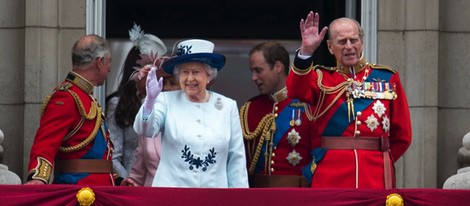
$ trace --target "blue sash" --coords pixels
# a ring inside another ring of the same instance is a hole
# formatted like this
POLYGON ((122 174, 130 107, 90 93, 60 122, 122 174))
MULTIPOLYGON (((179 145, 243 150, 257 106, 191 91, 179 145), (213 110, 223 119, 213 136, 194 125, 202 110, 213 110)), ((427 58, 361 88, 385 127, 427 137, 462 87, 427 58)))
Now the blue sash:
MULTIPOLYGON (((99 128, 96 137, 90 150, 83 156, 79 159, 102 159, 106 150, 107 146, 107 143, 105 139, 105 133, 104 135, 101 128, 99 128)), ((56 172, 54 179, 54 183, 59 184, 77 184, 78 181, 90 175, 90 173, 62 173, 58 172, 57 174, 56 172)), ((104 131, 108 131, 105 123, 103 121, 104 127, 104 131)))
MULTIPOLYGON (((347 102, 344 102, 335 112, 329 121, 327 125, 322 133, 323 136, 341 136, 344 132, 351 122, 349 122, 348 117, 348 113, 347 102)), ((372 70, 365 82, 375 82, 379 79, 382 80, 389 81, 393 73, 385 70, 374 69, 376 70, 372 70)), ((362 98, 358 99, 353 99, 354 109, 353 113, 355 114, 359 111, 362 111, 370 105, 374 100, 366 98, 362 98)))
MULTIPOLYGON (((297 117, 297 110, 299 109, 301 110, 300 119, 305 111, 304 107, 299 108, 291 106, 292 103, 296 103, 300 101, 297 99, 293 99, 278 115, 276 119, 275 117, 276 130, 273 136, 273 142, 274 146, 278 146, 277 145, 282 138, 291 127, 289 123, 292 118, 292 112, 294 112, 296 117, 297 117)), ((265 159, 264 155, 266 151, 266 142, 264 142, 260 153, 255 171, 257 173, 261 172, 264 166, 265 159)), ((268 151, 269 154, 272 151, 268 151)))

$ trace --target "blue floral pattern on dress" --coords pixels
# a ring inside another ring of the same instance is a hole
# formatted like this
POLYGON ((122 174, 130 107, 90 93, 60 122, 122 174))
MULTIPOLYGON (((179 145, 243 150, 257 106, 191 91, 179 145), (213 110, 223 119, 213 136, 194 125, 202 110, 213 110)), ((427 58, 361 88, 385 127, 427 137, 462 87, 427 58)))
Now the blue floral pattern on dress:
POLYGON ((199 167, 202 167, 202 171, 206 171, 208 166, 211 164, 217 163, 216 162, 215 158, 217 154, 218 153, 216 153, 214 148, 213 148, 209 150, 209 154, 208 154, 203 161, 200 157, 194 158, 194 156, 191 152, 189 147, 186 144, 183 150, 180 151, 183 153, 181 157, 182 158, 183 158, 185 162, 188 162, 190 171, 191 170, 195 169, 199 169, 199 167))

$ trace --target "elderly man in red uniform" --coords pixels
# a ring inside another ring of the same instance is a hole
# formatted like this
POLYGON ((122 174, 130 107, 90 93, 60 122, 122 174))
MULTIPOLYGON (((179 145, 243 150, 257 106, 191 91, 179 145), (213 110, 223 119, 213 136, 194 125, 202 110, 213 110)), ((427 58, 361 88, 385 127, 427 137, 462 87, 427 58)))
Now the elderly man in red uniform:
POLYGON ((394 162, 402 156, 411 143, 411 127, 409 109, 404 90, 401 84, 398 72, 386 66, 367 63, 362 55, 363 47, 363 30, 357 21, 347 18, 336 19, 330 24, 327 43, 330 53, 335 56, 337 63, 336 67, 314 66, 311 56, 321 43, 328 29, 324 27, 319 33, 318 27, 319 17, 317 13, 310 12, 305 20, 300 20, 300 29, 302 37, 302 44, 296 55, 292 68, 287 80, 288 95, 310 103, 316 108, 311 115, 318 127, 322 148, 327 150, 323 158, 318 163, 313 178, 312 187, 317 188, 391 188, 395 187, 394 162))
MULTIPOLYGON (((257 45, 251 50, 249 63, 253 81, 258 87, 260 94, 245 102, 240 110, 240 114, 245 144, 247 161, 249 173, 250 187, 310 187, 309 181, 311 177, 310 166, 312 162, 311 153, 314 143, 312 137, 314 128, 305 113, 309 111, 309 105, 296 99, 287 97, 287 91, 285 87, 285 83, 290 62, 287 50, 277 42, 265 42, 257 45)), ((319 140, 316 145, 319 146, 319 140)))
POLYGON ((96 35, 87 35, 77 40, 72 49, 72 58, 73 68, 66 78, 44 101, 40 123, 30 153, 29 172, 27 184, 46 184, 51 183, 58 184, 101 185, 115 185, 114 178, 112 172, 111 153, 112 145, 109 139, 107 130, 104 124, 102 109, 92 94, 94 87, 103 84, 110 70, 111 60, 111 54, 109 45, 106 40, 96 35))

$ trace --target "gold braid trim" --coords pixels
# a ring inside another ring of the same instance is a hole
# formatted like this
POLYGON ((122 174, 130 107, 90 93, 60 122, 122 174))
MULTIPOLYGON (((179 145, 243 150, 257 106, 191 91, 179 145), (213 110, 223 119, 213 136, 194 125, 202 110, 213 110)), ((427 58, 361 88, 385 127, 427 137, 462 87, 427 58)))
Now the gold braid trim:
POLYGON ((52 96, 55 92, 55 89, 52 93, 47 96, 46 97, 43 102, 41 110, 40 116, 42 116, 47 106, 50 101, 50 98, 51 100, 52 96))
MULTIPOLYGON (((333 87, 329 87, 322 84, 323 75, 321 71, 317 68, 316 72, 318 76, 317 84, 320 90, 321 90, 319 99, 318 100, 314 113, 312 115, 310 112, 306 112, 307 116, 309 120, 315 120, 319 118, 324 115, 341 96, 345 92, 346 92, 348 88, 353 82, 351 81, 346 81, 339 84, 333 87), (338 93, 332 102, 320 113, 322 107, 324 102, 325 96, 328 94, 336 94, 334 93, 338 93)), ((310 110, 305 110, 308 111, 310 110)))
MULTIPOLYGON (((82 102, 79 97, 76 93, 70 90, 67 91, 73 96, 73 97, 76 103, 80 113, 86 120, 94 120, 98 113, 99 114, 100 114, 100 110, 101 111, 94 99, 91 105, 89 113, 87 115, 85 109, 82 102), (99 109, 99 113, 98 111, 99 109)), ((99 116, 101 115, 98 115, 99 116)))
POLYGON ((309 121, 313 121, 315 120, 311 112, 311 108, 309 104, 305 104, 304 107, 304 109, 306 113, 307 117, 309 121))
MULTIPOLYGON (((90 110, 88 114, 86 114, 86 112, 82 102, 79 98, 77 94, 75 92, 68 90, 68 92, 72 95, 83 118, 81 119, 91 120, 95 119, 96 116, 96 121, 94 129, 86 139, 77 145, 65 147, 62 146, 58 149, 62 152, 74 152, 79 150, 83 148, 93 141, 94 140, 99 129, 102 123, 102 120, 101 109, 93 98, 93 102, 91 104, 90 110)), ((78 129, 74 129, 73 133, 77 133, 75 132, 79 130, 78 129)), ((70 134, 66 136, 69 138, 70 134)), ((83 124, 82 120, 81 124, 83 124)))
MULTIPOLYGON (((249 170, 249 174, 253 174, 257 163, 259 159, 259 157, 263 144, 266 141, 268 144, 271 140, 271 136, 276 131, 275 116, 271 113, 264 116, 261 120, 254 132, 250 132, 248 126, 248 109, 251 102, 247 102, 241 107, 240 111, 241 115, 240 114, 242 130, 244 139, 248 141, 252 141, 259 136, 260 138, 253 156, 253 160, 250 163, 249 170)), ((265 161, 268 161, 267 157, 265 161)), ((272 144, 269 145, 272 146, 272 144)))
POLYGON ((41 116, 42 116, 53 95, 54 94, 59 90, 60 91, 68 91, 72 86, 73 85, 69 83, 65 83, 60 85, 47 96, 46 97, 43 102, 41 110, 41 116))
MULTIPOLYGON (((78 144, 73 146, 63 147, 62 146, 58 149, 62 152, 72 152, 77 151, 83 148, 93 141, 94 140, 99 129, 102 123, 102 116, 100 115, 98 115, 96 119, 95 127, 91 133, 85 140, 78 144)), ((98 113, 101 113, 101 108, 99 107, 97 107, 98 113)))
POLYGON ((50 178, 52 171, 52 167, 53 169, 51 162, 50 162, 46 159, 40 156, 38 156, 37 159, 37 165, 34 169, 30 171, 30 175, 32 172, 32 179, 39 180, 40 180, 46 183, 49 183, 50 178))
POLYGON ((254 132, 250 132, 248 127, 248 110, 250 103, 251 102, 247 102, 241 107, 240 112, 242 115, 239 117, 243 118, 241 122, 242 130, 244 138, 244 139, 249 141, 254 140, 257 136, 263 132, 263 134, 265 133, 268 127, 267 126, 273 122, 274 118, 274 114, 268 114, 263 117, 254 132))
POLYGON ((304 69, 300 69, 295 66, 294 63, 292 63, 291 68, 292 72, 293 72, 298 75, 305 75, 311 72, 313 68, 313 61, 310 66, 308 67, 310 68, 304 69))
POLYGON ((77 151, 83 148, 87 145, 94 140, 102 122, 101 109, 100 107, 94 99, 91 105, 89 113, 87 114, 84 107, 82 102, 77 94, 69 89, 73 86, 71 83, 64 83, 58 87, 46 97, 43 103, 41 110, 41 116, 42 116, 54 93, 58 91, 66 91, 71 94, 75 101, 80 113, 82 117, 80 123, 62 140, 65 141, 73 135, 80 129, 84 122, 84 120, 93 120, 96 116, 96 121, 95 126, 91 134, 82 142, 78 144, 73 146, 63 147, 62 146, 58 149, 62 152, 72 152, 77 151))
POLYGON ((76 133, 82 126, 85 120, 86 119, 82 117, 79 123, 71 132, 64 137, 63 141, 66 141, 76 133))

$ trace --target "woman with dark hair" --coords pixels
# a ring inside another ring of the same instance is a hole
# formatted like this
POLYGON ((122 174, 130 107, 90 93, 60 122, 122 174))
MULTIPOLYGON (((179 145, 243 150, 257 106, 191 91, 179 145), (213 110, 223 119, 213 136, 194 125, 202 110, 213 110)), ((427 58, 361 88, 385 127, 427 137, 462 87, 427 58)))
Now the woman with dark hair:
POLYGON ((118 175, 124 178, 128 177, 132 166, 136 158, 134 153, 138 145, 138 136, 134 131, 132 127, 136 115, 142 104, 142 99, 146 96, 145 87, 138 87, 141 80, 145 86, 145 78, 141 77, 149 72, 144 72, 146 65, 153 64, 156 59, 166 53, 166 48, 162 41, 156 36, 149 34, 145 34, 141 31, 139 26, 134 25, 133 29, 129 31, 131 41, 134 43, 134 46, 129 52, 124 63, 122 79, 120 83, 117 91, 111 94, 106 98, 107 110, 107 123, 110 133, 110 137, 114 145, 113 156, 113 169, 118 175))

